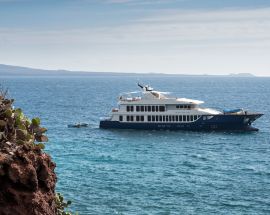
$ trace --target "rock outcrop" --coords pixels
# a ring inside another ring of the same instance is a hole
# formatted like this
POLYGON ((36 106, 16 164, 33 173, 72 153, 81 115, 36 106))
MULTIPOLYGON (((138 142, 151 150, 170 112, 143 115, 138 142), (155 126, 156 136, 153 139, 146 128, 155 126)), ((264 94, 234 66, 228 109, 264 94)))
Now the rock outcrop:
POLYGON ((41 142, 47 141, 47 137, 43 134, 47 129, 40 127, 40 122, 38 118, 36 118, 31 121, 24 116, 21 110, 12 108, 13 100, 8 99, 7 100, 3 94, 0 97, 0 215, 53 215, 57 214, 57 206, 55 190, 56 180, 56 175, 54 171, 55 165, 50 156, 43 151, 44 146, 42 143, 36 144, 36 141, 41 142))

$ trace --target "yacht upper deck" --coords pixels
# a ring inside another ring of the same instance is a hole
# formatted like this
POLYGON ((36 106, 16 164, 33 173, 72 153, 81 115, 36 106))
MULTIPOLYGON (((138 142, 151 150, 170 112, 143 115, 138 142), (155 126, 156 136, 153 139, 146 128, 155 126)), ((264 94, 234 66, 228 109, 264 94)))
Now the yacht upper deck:
POLYGON ((179 104, 190 104, 199 105, 204 103, 203 101, 190 99, 184 98, 170 97, 168 92, 162 92, 154 90, 149 85, 143 86, 139 84, 138 85, 142 88, 142 92, 133 92, 125 93, 119 97, 119 105, 124 104, 122 105, 129 104, 179 104))

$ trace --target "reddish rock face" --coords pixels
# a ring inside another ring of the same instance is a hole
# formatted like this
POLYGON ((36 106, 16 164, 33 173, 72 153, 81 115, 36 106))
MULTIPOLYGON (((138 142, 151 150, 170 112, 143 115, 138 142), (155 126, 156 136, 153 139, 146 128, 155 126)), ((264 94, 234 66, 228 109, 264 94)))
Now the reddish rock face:
POLYGON ((55 215, 57 210, 56 206, 55 193, 56 175, 54 171, 55 165, 49 156, 41 150, 42 146, 35 143, 35 141, 46 141, 48 138, 42 134, 48 129, 39 127, 40 121, 37 117, 31 122, 25 117, 20 109, 13 109, 12 104, 14 100, 5 98, 6 93, 0 90, 0 215, 55 215))
POLYGON ((56 214, 55 193, 56 175, 54 171, 55 165, 52 161, 49 155, 43 152, 38 148, 34 150, 24 145, 18 146, 3 144, 0 148, 0 215, 31 215, 52 215, 56 214))

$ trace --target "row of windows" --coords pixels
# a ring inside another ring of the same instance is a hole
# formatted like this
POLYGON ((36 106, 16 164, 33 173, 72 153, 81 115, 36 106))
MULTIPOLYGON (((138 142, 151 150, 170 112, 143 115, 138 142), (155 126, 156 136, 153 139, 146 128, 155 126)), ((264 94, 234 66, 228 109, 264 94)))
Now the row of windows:
POLYGON ((197 120, 200 116, 198 115, 165 115, 167 116, 163 115, 154 115, 156 116, 151 115, 153 116, 148 116, 147 119, 149 122, 156 122, 154 121, 161 122, 188 122, 197 120))
MULTIPOLYGON (((136 106, 136 112, 165 112, 165 106, 152 106, 148 105, 150 106, 136 106)), ((190 109, 193 107, 190 105, 176 105, 176 108, 179 109, 190 109)), ((129 112, 134 112, 135 110, 134 111, 134 106, 127 105, 126 107, 126 111, 129 112)))
MULTIPOLYGON (((136 106, 136 112, 165 112, 165 106, 136 106)), ((132 106, 128 105, 127 107, 126 105, 126 111, 129 112, 134 112, 134 106, 132 106)))
MULTIPOLYGON (((144 116, 140 116, 136 115, 138 116, 134 116, 130 115, 132 116, 127 115, 126 117, 126 121, 129 121, 127 122, 132 121, 130 122, 136 121, 137 122, 144 121, 144 116)), ((119 121, 123 121, 123 117, 121 114, 119 117, 119 121)))
MULTIPOLYGON (((200 116, 201 115, 151 115, 147 116, 147 121, 150 122, 189 122, 197 120, 200 116)), ((135 121, 137 122, 144 121, 144 116, 139 116, 127 115, 126 117, 126 121, 131 121, 131 122, 135 121)), ((119 117, 119 121, 123 121, 123 117, 121 114, 119 117)))
MULTIPOLYGON (((136 112, 164 112, 165 110, 165 106, 153 105, 152 106, 150 105, 146 106, 136 106, 136 112)), ((127 106, 127 112, 133 112, 134 110, 134 106, 128 105, 127 106)))
POLYGON ((176 108, 179 109, 191 109, 191 105, 176 105, 176 108))
POLYGON ((130 105, 126 106, 126 111, 129 112, 133 112, 134 110, 134 106, 128 106, 130 105))

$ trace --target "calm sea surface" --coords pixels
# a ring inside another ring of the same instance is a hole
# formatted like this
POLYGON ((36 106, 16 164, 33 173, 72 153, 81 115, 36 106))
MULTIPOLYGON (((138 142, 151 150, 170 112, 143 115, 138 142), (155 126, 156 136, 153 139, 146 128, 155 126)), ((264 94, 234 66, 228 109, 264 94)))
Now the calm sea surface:
POLYGON ((270 214, 270 78, 172 77, 98 77, 82 77, 0 77, 0 82, 9 88, 11 97, 16 99, 15 106, 22 108, 27 116, 31 117, 40 116, 43 126, 47 127, 50 141, 46 145, 46 149, 52 156, 57 165, 56 169, 58 176, 57 190, 64 194, 65 198, 72 201, 71 209, 82 214, 211 214, 270 214), (162 91, 172 91, 176 96, 202 100, 206 102, 205 106, 221 108, 244 108, 265 113, 253 126, 260 128, 259 132, 247 133, 199 132, 141 131, 128 130, 124 131, 110 130, 102 130, 98 128, 99 118, 107 114, 116 104, 118 93, 137 90, 136 82, 139 79, 162 91), (91 125, 87 128, 75 129, 67 128, 68 123, 85 122, 91 125))

